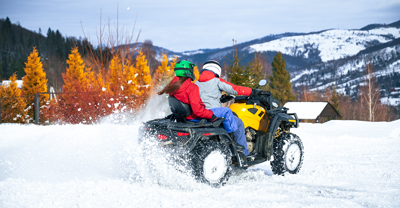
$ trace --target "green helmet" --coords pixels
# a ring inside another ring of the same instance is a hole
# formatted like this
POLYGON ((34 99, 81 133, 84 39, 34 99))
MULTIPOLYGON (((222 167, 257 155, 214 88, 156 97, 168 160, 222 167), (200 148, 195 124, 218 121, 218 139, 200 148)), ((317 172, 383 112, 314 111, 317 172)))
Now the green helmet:
POLYGON ((195 76, 193 71, 193 67, 195 66, 197 66, 189 61, 185 60, 181 60, 175 64, 174 71, 176 76, 181 77, 189 77, 193 81, 195 80, 195 76))

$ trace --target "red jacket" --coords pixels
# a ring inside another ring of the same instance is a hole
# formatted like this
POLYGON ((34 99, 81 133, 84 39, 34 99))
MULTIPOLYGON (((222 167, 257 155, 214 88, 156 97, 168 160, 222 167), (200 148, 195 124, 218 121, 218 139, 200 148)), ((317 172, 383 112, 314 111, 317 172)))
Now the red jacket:
MULTIPOLYGON (((189 104, 192 110, 192 114, 189 116, 185 118, 189 119, 193 119, 200 118, 211 119, 213 114, 214 113, 210 110, 205 109, 205 105, 200 98, 200 96, 199 89, 197 85, 192 83, 191 79, 187 79, 176 92, 168 94, 171 96, 173 96, 180 101, 184 103, 189 104)), ((179 78, 180 77, 175 77, 172 81, 172 83, 176 82, 179 78)))

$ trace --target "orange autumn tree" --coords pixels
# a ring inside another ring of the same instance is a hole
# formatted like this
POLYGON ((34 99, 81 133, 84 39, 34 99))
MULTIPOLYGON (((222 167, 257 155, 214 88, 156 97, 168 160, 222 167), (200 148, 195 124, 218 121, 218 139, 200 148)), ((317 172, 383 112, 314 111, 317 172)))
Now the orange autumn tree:
POLYGON ((63 90, 65 94, 61 98, 59 104, 60 110, 62 113, 62 120, 68 123, 95 123, 99 117, 99 92, 93 90, 99 90, 101 83, 92 83, 97 80, 90 68, 86 68, 81 56, 76 46, 72 48, 67 61, 68 66, 66 70, 62 75, 64 81, 63 90))
POLYGON ((18 87, 16 82, 17 78, 15 72, 10 78, 11 82, 7 85, 0 85, 0 98, 3 98, 0 100, 1 116, 0 114, 1 123, 26 123, 26 116, 27 114, 25 110, 26 103, 23 97, 20 97, 22 92, 18 87))
POLYGON ((76 46, 71 49, 71 53, 68 56, 68 60, 66 61, 68 65, 67 70, 66 68, 66 73, 63 73, 62 75, 64 82, 63 88, 64 92, 85 92, 87 87, 88 82, 88 78, 87 74, 85 70, 85 64, 84 64, 81 56, 78 51, 78 47, 76 46))
POLYGON ((199 78, 199 71, 197 65, 193 68, 193 71, 195 76, 195 80, 191 82, 195 83, 199 78))
POLYGON ((170 66, 168 66, 169 61, 168 58, 167 54, 164 54, 163 52, 162 57, 161 64, 156 70, 155 77, 155 81, 156 83, 160 83, 163 79, 164 77, 164 73, 169 72, 170 70, 170 66))
POLYGON ((135 96, 138 89, 138 81, 137 76, 138 78, 137 70, 131 62, 130 60, 125 60, 124 66, 123 77, 124 77, 122 85, 122 89, 124 97, 122 98, 123 102, 128 109, 133 109, 137 107, 139 103, 137 101, 136 96, 135 96))
POLYGON ((160 67, 159 65, 158 67, 155 74, 155 81, 154 85, 163 85, 169 82, 174 76, 174 67, 177 61, 177 57, 176 57, 173 59, 172 60, 169 66, 168 67, 169 61, 167 54, 162 54, 162 59, 160 67))
POLYGON ((123 70, 122 66, 121 59, 118 53, 115 53, 112 58, 109 65, 109 68, 107 76, 107 85, 109 86, 110 92, 113 95, 120 95, 122 92, 122 88, 121 88, 123 81, 124 77, 123 76, 123 70))
POLYGON ((137 81, 136 77, 137 77, 136 73, 136 69, 132 63, 131 65, 131 61, 127 60, 126 59, 124 66, 123 76, 124 78, 122 82, 122 88, 124 93, 123 94, 127 96, 131 96, 135 94, 137 90, 138 87, 136 83, 137 83, 137 81))
POLYGON ((136 71, 131 63, 129 59, 122 60, 118 51, 115 51, 113 57, 110 62, 106 80, 107 80, 107 92, 109 92, 110 97, 106 101, 107 105, 112 112, 120 112, 121 109, 125 109, 124 107, 127 105, 131 106, 130 97, 136 88, 135 81, 135 75, 136 71))
POLYGON ((135 66, 136 72, 135 77, 136 75, 136 80, 137 89, 135 93, 135 95, 147 97, 151 89, 151 80, 150 69, 147 63, 147 60, 145 56, 142 52, 138 52, 140 53, 136 56, 136 61, 135 66))
POLYGON ((175 57, 171 60, 170 65, 170 69, 167 73, 167 77, 166 77, 168 81, 168 82, 172 80, 175 75, 174 74, 174 68, 177 62, 177 57, 175 57))
MULTIPOLYGON (((27 122, 32 122, 34 118, 34 95, 38 93, 43 93, 47 92, 47 83, 46 74, 43 69, 43 66, 37 51, 36 47, 34 47, 33 50, 29 56, 25 66, 24 70, 26 74, 22 79, 23 83, 22 88, 23 95, 26 96, 26 102, 27 106, 28 114, 27 122)), ((49 94, 41 94, 39 97, 39 106, 45 105, 49 98, 49 94)))

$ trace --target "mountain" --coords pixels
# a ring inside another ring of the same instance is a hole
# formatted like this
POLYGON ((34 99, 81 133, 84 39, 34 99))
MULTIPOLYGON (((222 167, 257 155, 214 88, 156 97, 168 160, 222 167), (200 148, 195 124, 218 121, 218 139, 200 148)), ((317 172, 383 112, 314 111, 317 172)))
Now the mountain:
MULTIPOLYGON (((291 81, 295 91, 299 91, 304 88, 315 91, 323 91, 335 83, 337 90, 346 95, 356 95, 364 79, 364 71, 367 62, 372 64, 374 68, 374 73, 380 86, 381 90, 382 101, 395 105, 400 105, 400 21, 389 24, 371 24, 360 29, 348 30, 332 29, 315 32, 305 33, 287 33, 267 36, 262 38, 238 44, 237 47, 239 53, 243 57, 242 61, 245 63, 251 60, 256 52, 263 54, 270 63, 277 51, 283 53, 287 66, 292 78, 291 81)), ((232 56, 232 46, 219 49, 201 49, 194 51, 186 51, 182 53, 171 53, 178 56, 182 59, 187 59, 201 64, 210 59, 215 59, 222 62, 228 62, 228 58, 232 56)))
MULTIPOLYGON (((322 91, 333 84, 337 85, 337 90, 347 95, 355 96, 364 78, 365 63, 369 62, 373 65, 381 90, 382 100, 396 106, 400 101, 400 54, 400 20, 389 24, 371 24, 359 29, 346 30, 330 29, 306 33, 291 33, 275 34, 237 44, 236 47, 241 59, 242 64, 246 64, 252 60, 256 52, 262 55, 270 64, 277 51, 282 52, 286 62, 287 68, 291 75, 292 85, 297 92, 304 88, 316 91, 322 91)), ((42 58, 51 59, 51 53, 55 57, 62 57, 54 61, 45 61, 51 72, 56 74, 58 78, 48 80, 56 85, 61 76, 62 66, 55 63, 64 63, 71 47, 76 42, 81 49, 84 40, 79 40, 75 38, 63 38, 58 30, 55 32, 49 29, 46 37, 40 34, 26 30, 19 25, 12 24, 8 18, 4 20, 0 19, 0 45, 3 50, 0 53, 0 79, 10 77, 16 70, 19 78, 24 75, 23 64, 33 47, 37 45, 42 58)), ((177 56, 180 60, 185 59, 192 61, 200 66, 206 61, 212 59, 220 61, 222 65, 230 63, 229 59, 232 55, 232 46, 212 49, 202 49, 180 52, 175 52, 159 46, 152 46, 150 54, 155 54, 155 59, 151 55, 147 55, 151 61, 153 72, 159 61, 162 53, 167 53, 170 58, 177 56)), ((145 43, 131 44, 132 49, 142 48, 145 43)))

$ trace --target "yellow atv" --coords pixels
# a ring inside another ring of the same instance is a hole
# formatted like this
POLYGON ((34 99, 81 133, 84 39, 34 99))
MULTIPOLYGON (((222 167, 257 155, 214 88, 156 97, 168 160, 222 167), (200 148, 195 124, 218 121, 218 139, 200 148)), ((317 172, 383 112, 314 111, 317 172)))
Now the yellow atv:
MULTIPOLYGON (((291 114, 287 113, 288 109, 280 106, 279 102, 271 96, 271 92, 266 92, 258 89, 256 95, 252 96, 239 96, 235 97, 235 103, 229 107, 237 117, 243 120, 250 155, 246 157, 241 151, 245 148, 237 144, 234 139, 232 133, 228 134, 221 125, 224 118, 220 118, 214 122, 207 122, 203 120, 198 123, 188 121, 184 118, 191 114, 191 110, 190 106, 181 102, 172 96, 169 97, 169 103, 172 114, 162 119, 157 119, 146 122, 141 129, 140 141, 151 140, 157 140, 161 146, 166 147, 183 160, 187 160, 194 176, 200 181, 211 185, 217 187, 225 183, 229 178, 233 165, 241 168, 245 168, 268 161, 270 162, 273 173, 277 175, 282 175, 286 172, 293 174, 298 173, 303 163, 303 144, 298 136, 290 132, 290 128, 297 128, 299 122, 296 114, 291 114)), ((266 86, 266 80, 261 80, 259 86, 266 86)), ((233 97, 224 96, 221 101, 226 101, 233 97)))

